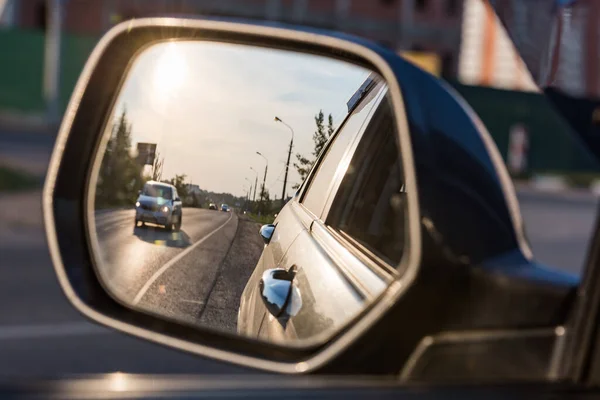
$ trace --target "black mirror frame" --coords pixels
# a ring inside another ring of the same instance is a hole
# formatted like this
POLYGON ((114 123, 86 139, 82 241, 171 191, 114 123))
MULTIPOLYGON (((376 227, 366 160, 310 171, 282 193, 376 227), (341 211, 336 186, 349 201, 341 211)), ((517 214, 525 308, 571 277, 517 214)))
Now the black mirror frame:
POLYGON ((302 373, 317 371, 343 352, 390 309, 416 276, 421 250, 416 184, 410 139, 399 83, 389 62, 398 57, 383 48, 357 38, 339 37, 319 32, 223 21, 164 18, 132 20, 119 24, 105 35, 93 52, 77 84, 64 117, 50 163, 43 195, 44 221, 51 255, 60 284, 69 301, 86 317, 122 332, 185 351, 241 365, 275 372, 302 373), (142 49, 151 44, 169 40, 211 40, 277 48, 333 57, 369 68, 381 74, 387 82, 396 115, 409 199, 409 221, 407 228, 410 245, 401 264, 403 273, 378 300, 328 342, 304 347, 284 347, 234 335, 186 325, 127 307, 109 295, 96 276, 92 242, 89 235, 91 200, 87 196, 93 162, 109 115, 130 62, 142 49))

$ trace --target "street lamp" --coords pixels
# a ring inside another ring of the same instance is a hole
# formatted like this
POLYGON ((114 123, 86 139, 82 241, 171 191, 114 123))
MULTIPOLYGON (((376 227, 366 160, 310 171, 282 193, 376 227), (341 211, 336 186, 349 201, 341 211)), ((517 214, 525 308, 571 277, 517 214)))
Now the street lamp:
POLYGON ((264 155, 257 151, 256 154, 260 156, 264 159, 266 163, 264 175, 262 188, 261 191, 261 200, 262 200, 265 194, 264 192, 265 192, 266 179, 268 167, 268 160, 264 155))
POLYGON ((250 171, 251 170, 255 173, 256 177, 255 175, 254 193, 253 198, 253 202, 255 202, 256 192, 257 184, 258 172, 252 167, 250 167, 250 171))
POLYGON ((286 167, 282 194, 282 208, 283 206, 285 201, 286 195, 286 190, 288 175, 289 166, 290 162, 291 154, 293 146, 294 135, 294 131, 292 127, 279 118, 279 117, 275 116, 275 122, 279 122, 286 126, 290 130, 292 134, 288 152, 288 155, 286 167))

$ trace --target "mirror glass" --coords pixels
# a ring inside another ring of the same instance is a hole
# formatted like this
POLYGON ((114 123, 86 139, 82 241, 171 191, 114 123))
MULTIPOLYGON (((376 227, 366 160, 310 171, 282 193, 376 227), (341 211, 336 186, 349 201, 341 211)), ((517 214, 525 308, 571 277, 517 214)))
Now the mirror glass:
POLYGON ((139 54, 129 68, 108 121, 95 165, 91 187, 93 231, 98 277, 113 297, 128 306, 183 323, 288 344, 324 338, 354 319, 390 283, 385 266, 399 263, 403 245, 403 186, 394 118, 382 77, 360 66, 320 56, 229 43, 183 41, 156 43, 139 54), (313 180, 302 185, 324 147, 326 155, 313 180), (369 135, 368 151, 352 151, 369 135), (320 228, 310 226, 311 219, 321 219, 320 228), (327 213, 334 218, 328 228, 327 213))

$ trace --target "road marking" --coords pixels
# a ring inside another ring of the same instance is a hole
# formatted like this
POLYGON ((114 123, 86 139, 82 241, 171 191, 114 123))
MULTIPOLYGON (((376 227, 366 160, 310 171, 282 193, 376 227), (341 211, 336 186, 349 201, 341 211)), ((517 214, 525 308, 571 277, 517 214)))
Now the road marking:
POLYGON ((168 269, 175 264, 184 257, 190 252, 209 238, 214 234, 224 227, 233 217, 233 213, 231 213, 230 217, 221 225, 202 238, 201 240, 195 243, 179 254, 164 265, 152 275, 152 276, 145 284, 137 294, 133 301, 133 305, 137 305, 141 300, 147 291, 156 280, 168 269))
POLYGON ((189 300, 183 299, 178 300, 181 302, 197 304, 201 305, 205 303, 203 301, 189 300))
POLYGON ((75 336, 113 333, 106 328, 86 322, 65 322, 67 323, 51 324, 29 325, 16 325, 0 326, 0 340, 27 339, 31 339, 51 337, 58 337, 75 336))

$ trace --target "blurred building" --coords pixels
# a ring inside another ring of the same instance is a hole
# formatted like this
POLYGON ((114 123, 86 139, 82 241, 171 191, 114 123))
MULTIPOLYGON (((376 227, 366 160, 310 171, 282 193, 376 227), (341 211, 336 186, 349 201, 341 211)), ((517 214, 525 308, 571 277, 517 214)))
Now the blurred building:
MULTIPOLYGON (((300 24, 342 31, 363 36, 398 51, 426 52, 436 54, 440 60, 434 64, 443 76, 454 77, 457 71, 458 52, 460 47, 463 0, 142 0, 61 0, 64 6, 64 25, 66 33, 94 35, 99 35, 116 23, 127 19, 169 14, 203 16, 227 16, 278 21, 294 24, 300 24)), ((44 29, 46 24, 47 0, 5 0, 15 5, 11 10, 11 20, 15 26, 32 29, 44 29)))
POLYGON ((497 12, 508 27, 513 37, 533 75, 534 80, 542 86, 556 87, 573 96, 600 97, 600 78, 598 72, 600 61, 600 2, 596 0, 530 0, 523 2, 516 0, 491 0, 497 12))
POLYGON ((465 0, 464 7, 462 46, 459 61, 459 79, 467 84, 490 86, 505 89, 533 91, 537 90, 536 81, 542 85, 559 87, 574 96, 600 97, 600 81, 598 70, 600 63, 600 0, 563 0, 558 3, 554 0, 490 0, 489 4, 480 0, 465 0), (509 26, 513 36, 511 41, 497 15, 509 26), (521 55, 515 50, 513 39, 519 48, 521 55), (524 58, 530 69, 525 66, 524 58))
POLYGON ((480 0, 465 0, 462 30, 462 44, 459 58, 458 77, 461 82, 472 85, 490 86, 503 89, 525 91, 536 91, 537 87, 521 57, 515 49, 513 44, 507 33, 490 4, 480 0))

